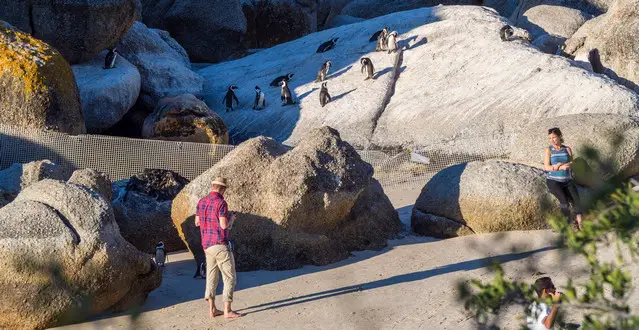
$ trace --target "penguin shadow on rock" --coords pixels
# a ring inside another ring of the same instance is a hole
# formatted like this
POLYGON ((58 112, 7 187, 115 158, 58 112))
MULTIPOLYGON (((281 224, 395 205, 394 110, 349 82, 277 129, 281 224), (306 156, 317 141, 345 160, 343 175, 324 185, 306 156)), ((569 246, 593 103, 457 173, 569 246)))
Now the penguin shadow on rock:
POLYGON ((331 102, 334 102, 357 90, 357 87, 346 92, 340 94, 333 97, 332 96, 331 102))

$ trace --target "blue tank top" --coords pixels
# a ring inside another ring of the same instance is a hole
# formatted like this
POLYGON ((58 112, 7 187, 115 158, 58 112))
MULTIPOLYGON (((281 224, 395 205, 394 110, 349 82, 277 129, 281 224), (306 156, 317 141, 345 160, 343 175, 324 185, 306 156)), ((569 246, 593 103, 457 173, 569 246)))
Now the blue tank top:
MULTIPOLYGON (((559 150, 555 149, 552 145, 549 147, 551 152, 550 163, 552 165, 559 163, 568 163, 570 160, 570 156, 566 147, 563 144, 559 150)), ((564 182, 572 180, 572 175, 570 169, 567 170, 549 171, 546 177, 551 180, 564 182)))

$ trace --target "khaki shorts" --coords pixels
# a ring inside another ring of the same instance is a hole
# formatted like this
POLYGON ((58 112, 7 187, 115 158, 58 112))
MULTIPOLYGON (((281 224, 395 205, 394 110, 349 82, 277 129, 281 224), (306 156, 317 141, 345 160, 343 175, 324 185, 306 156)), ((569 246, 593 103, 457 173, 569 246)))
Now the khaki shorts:
POLYGON ((219 274, 222 273, 223 285, 223 302, 233 302, 233 294, 236 284, 236 278, 235 263, 233 253, 229 250, 228 245, 213 245, 205 250, 206 260, 206 289, 204 299, 215 299, 216 290, 219 280, 219 274))

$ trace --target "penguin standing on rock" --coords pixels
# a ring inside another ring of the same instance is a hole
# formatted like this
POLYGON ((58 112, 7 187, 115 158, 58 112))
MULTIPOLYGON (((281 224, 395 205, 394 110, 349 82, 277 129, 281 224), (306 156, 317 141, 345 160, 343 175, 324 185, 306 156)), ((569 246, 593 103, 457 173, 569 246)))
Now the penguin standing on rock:
POLYGON ((328 92, 327 85, 327 84, 328 83, 324 82, 321 87, 321 88, 319 96, 320 105, 323 107, 332 100, 328 92))
POLYGON ((377 41, 376 51, 381 51, 386 50, 387 46, 387 41, 389 32, 387 27, 385 27, 380 33, 378 36, 377 41))
POLYGON ((398 33, 395 31, 389 33, 386 39, 386 45, 389 54, 398 50, 398 46, 397 41, 398 33))
POLYGON ((288 73, 288 74, 281 76, 279 76, 272 81, 270 85, 270 86, 275 87, 281 86, 280 85, 281 81, 285 80, 289 81, 295 75, 292 73, 288 73))
POLYGON ((364 57, 363 59, 362 57, 360 61, 361 65, 361 73, 367 72, 366 73, 367 77, 366 76, 365 80, 372 79, 374 79, 374 67, 372 62, 370 58, 364 57))
POLYGON ((226 112, 231 111, 233 111, 233 101, 235 101, 237 106, 238 104, 239 106, 239 101, 234 92, 234 90, 238 88, 236 85, 231 85, 228 89, 228 90, 224 98, 224 102, 226 106, 226 112))
POLYGON ((253 109, 256 110, 261 110, 265 108, 266 106, 265 94, 262 92, 259 86, 255 86, 255 90, 256 94, 253 109))
POLYGON ((330 61, 326 61, 321 67, 317 74, 316 82, 320 82, 325 80, 327 75, 329 71, 331 66, 332 66, 332 62, 330 61))
POLYGON ((115 68, 115 64, 118 53, 116 48, 115 47, 111 49, 110 49, 107 54, 105 58, 105 62, 104 69, 111 69, 115 68))
POLYGON ((514 31, 512 27, 509 25, 504 25, 500 30, 500 37, 502 41, 509 41, 512 36, 514 35, 514 31))
POLYGON ((340 38, 334 38, 321 44, 318 48, 316 52, 317 53, 322 53, 332 49, 335 47, 336 41, 340 38))
POLYGON ((281 86, 281 96, 282 106, 295 104, 295 102, 293 99, 290 89, 289 89, 287 80, 282 80, 280 84, 281 86))
POLYGON ((165 266, 166 256, 165 247, 164 243, 161 241, 156 244, 155 260, 156 264, 160 267, 164 267, 165 266))

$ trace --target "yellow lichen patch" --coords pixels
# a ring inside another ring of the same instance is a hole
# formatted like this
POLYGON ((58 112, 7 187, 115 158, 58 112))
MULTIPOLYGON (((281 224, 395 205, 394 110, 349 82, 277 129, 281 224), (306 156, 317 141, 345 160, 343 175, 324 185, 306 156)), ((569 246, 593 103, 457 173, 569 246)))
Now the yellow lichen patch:
POLYGON ((71 68, 61 55, 53 48, 44 42, 32 37, 27 34, 0 25, 0 72, 4 75, 11 75, 14 81, 21 81, 25 100, 27 101, 37 94, 49 93, 49 87, 65 95, 74 90, 73 85, 74 77, 71 68))

